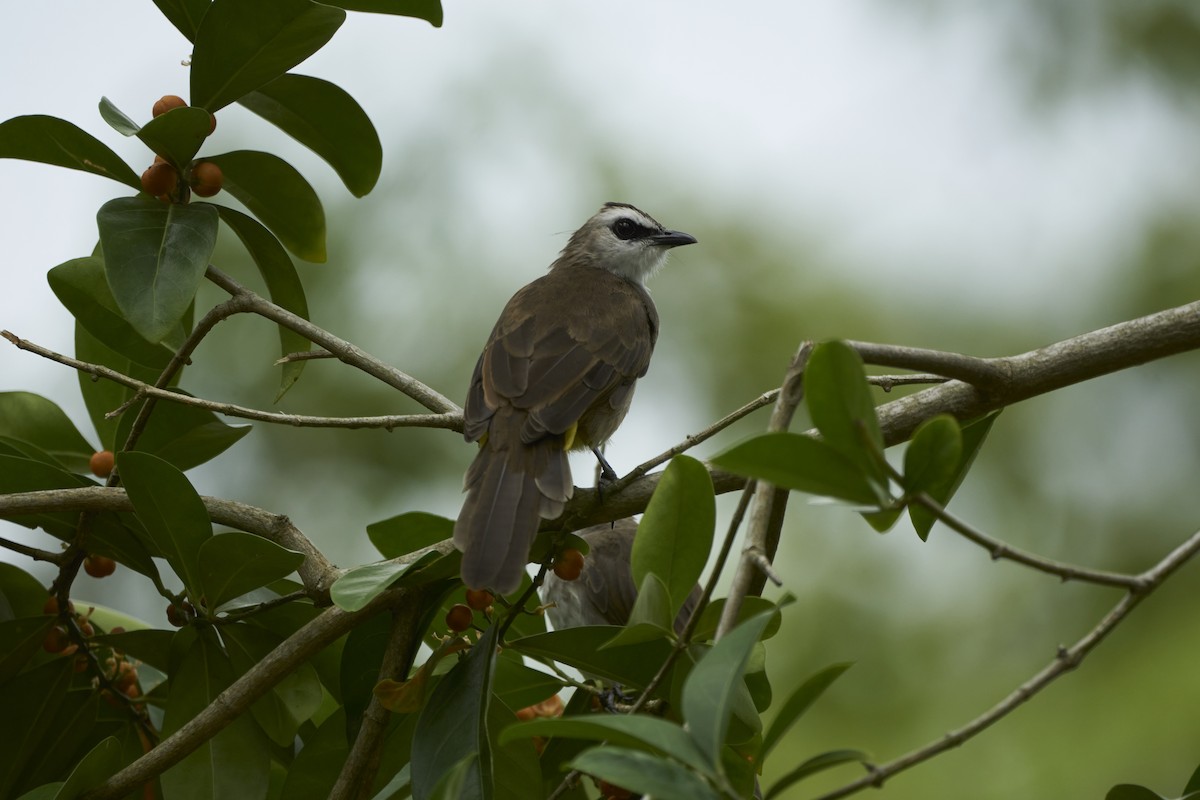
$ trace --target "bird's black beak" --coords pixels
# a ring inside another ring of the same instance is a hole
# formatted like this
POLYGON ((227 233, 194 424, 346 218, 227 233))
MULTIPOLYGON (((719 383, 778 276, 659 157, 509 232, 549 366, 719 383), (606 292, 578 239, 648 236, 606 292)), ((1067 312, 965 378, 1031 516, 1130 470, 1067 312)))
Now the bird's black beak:
POLYGON ((684 232, 667 230, 649 237, 651 242, 655 245, 670 248, 697 243, 697 239, 693 236, 684 232))

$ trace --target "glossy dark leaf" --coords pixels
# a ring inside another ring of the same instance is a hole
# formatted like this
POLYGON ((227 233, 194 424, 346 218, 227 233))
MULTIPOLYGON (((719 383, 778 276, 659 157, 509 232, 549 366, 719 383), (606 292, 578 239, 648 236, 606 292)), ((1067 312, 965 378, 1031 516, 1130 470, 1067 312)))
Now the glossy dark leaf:
POLYGON ((259 536, 235 531, 215 535, 203 542, 198 555, 200 585, 211 609, 217 609, 226 602, 292 573, 304 560, 303 554, 287 549, 259 536))
POLYGON ((204 543, 212 537, 211 524, 203 502, 183 473, 167 462, 151 454, 140 452, 122 452, 117 454, 117 466, 132 504, 150 539, 163 555, 190 592, 199 597, 202 584, 199 571, 199 552, 204 543))
MULTIPOLYGON (((313 716, 320 707, 323 697, 319 679, 313 665, 303 662, 276 684, 251 707, 252 715, 266 734, 279 746, 291 746, 302 724, 313 716)), ((221 630, 235 675, 240 675, 250 670, 281 643, 282 639, 261 629, 243 624, 224 625, 221 630)))
MULTIPOLYGON (((726 603, 726 598, 719 598, 712 601, 705 609, 693 634, 693 641, 701 641, 713 639, 726 603)), ((777 609, 776 604, 769 600, 751 595, 743 598, 736 617, 735 626, 760 613, 777 609)), ((763 641, 772 637, 780 630, 782 619, 780 614, 775 614, 762 635, 763 641)))
POLYGON ((509 641, 509 647, 526 655, 549 659, 573 666, 585 672, 627 687, 640 688, 647 685, 672 648, 667 639, 659 639, 625 647, 603 650, 602 646, 623 629, 616 626, 585 626, 532 635, 509 641))
POLYGON ((345 735, 346 725, 345 716, 341 708, 337 709, 315 729, 307 732, 303 737, 304 745, 287 770, 279 797, 289 800, 328 800, 338 775, 343 767, 349 754, 349 746, 345 735))
POLYGON ((429 22, 436 27, 441 27, 443 20, 443 13, 440 0, 332 0, 329 4, 351 11, 358 11, 407 16, 422 19, 429 22))
POLYGON ((219 166, 224 177, 223 188, 240 201, 294 254, 310 262, 324 262, 326 258, 325 240, 326 234, 324 210, 314 190, 298 171, 284 160, 271 154, 258 151, 241 150, 203 159, 219 166))
MULTIPOLYGON (((953 471, 939 481, 929 484, 925 490, 930 497, 945 507, 960 487, 1000 412, 996 411, 961 426, 961 439, 960 454, 957 465, 953 471)), ((910 519, 919 536, 925 540, 936 520, 934 514, 922 506, 910 504, 908 508, 910 519)))
POLYGON ((742 686, 742 678, 754 648, 775 612, 769 611, 758 615, 735 628, 715 644, 712 648, 692 669, 685 682, 682 699, 682 712, 690 732, 711 765, 719 765, 721 748, 742 686))
POLYGON ((664 583, 670 603, 667 628, 696 584, 712 549, 715 521, 715 498, 712 480, 703 464, 690 456, 680 455, 671 460, 648 504, 634 540, 631 559, 634 582, 640 587, 649 573, 657 575, 664 583))
POLYGON ((338 578, 331 587, 330 593, 333 603, 341 609, 352 612, 362 609, 376 597, 388 589, 397 579, 414 566, 414 564, 404 564, 388 561, 363 565, 352 568, 338 578))
POLYGON ((152 342, 162 341, 182 319, 191 305, 215 247, 218 219, 215 209, 205 204, 190 205, 166 204, 144 196, 114 199, 103 205, 97 215, 107 280, 117 304, 125 318, 142 337, 152 342))
MULTIPOLYGON (((239 238, 253 259, 267 287, 269 296, 274 303, 303 318, 308 320, 308 306, 303 286, 292 261, 283 247, 273 235, 253 218, 225 206, 216 206, 221 218, 239 238)), ((312 346, 310 340, 280 324, 278 328, 282 356, 298 352, 308 352, 312 346)), ((308 361, 298 360, 283 364, 279 391, 275 397, 276 403, 299 378, 308 361)))
POLYGON ((37 754, 45 747, 47 737, 55 736, 53 726, 57 716, 67 699, 67 691, 73 672, 71 659, 57 658, 22 673, 9 682, 0 686, 0 707, 4 708, 7 720, 22 720, 20 735, 10 737, 10 744, 0 750, 0 797, 11 797, 37 754))
POLYGON ((239 103, 276 126, 329 163, 352 194, 360 198, 370 192, 377 182, 382 167, 382 147, 376 131, 368 116, 354 99, 337 85, 317 78, 295 74, 285 74, 241 98, 239 103))
MULTIPOLYGON (((262 797, 266 795, 270 769, 269 751, 251 716, 241 715, 194 750, 161 776, 165 796, 176 798, 262 797)), ((198 634, 179 662, 178 670, 172 675, 163 725, 163 737, 171 735, 207 707, 233 681, 233 670, 213 631, 205 630, 198 634)))
POLYGON ((173 109, 152 119, 135 134, 149 149, 182 170, 188 166, 210 133, 212 122, 211 114, 202 108, 188 106, 173 109))
POLYGON ((8 681, 22 670, 33 655, 40 652, 46 633, 54 623, 55 618, 50 616, 32 616, 0 621, 0 685, 8 681))
MULTIPOLYGON (((185 471, 215 458, 251 431, 251 425, 230 426, 221 421, 213 412, 198 407, 159 400, 137 444, 139 451, 154 454, 180 470, 185 471)), ((115 439, 122 444, 126 441, 136 414, 125 414, 121 418, 115 439)), ((173 390, 180 394, 187 394, 179 390, 173 390)))
POLYGON ((423 512, 409 512, 367 525, 368 538, 383 557, 390 559, 406 555, 449 538, 452 534, 454 522, 447 518, 423 512))
POLYGON ((140 126, 129 117, 107 98, 102 96, 99 105, 99 111, 103 120, 119 133, 125 136, 134 136, 140 130, 140 126))
POLYGON ((616 648, 658 639, 669 639, 672 635, 672 622, 675 616, 665 584, 655 573, 647 573, 638 590, 636 600, 628 621, 613 638, 603 645, 603 649, 616 648))
POLYGON ((1125 784, 1121 784, 1113 787, 1106 793, 1105 800, 1168 800, 1168 799, 1149 789, 1139 785, 1125 784))
POLYGON ((168 364, 173 352, 168 346, 149 342, 130 325, 118 307, 105 277, 103 260, 94 256, 68 261, 51 269, 47 277, 51 288, 60 301, 93 338, 111 350, 136 363, 159 371, 168 364))
POLYGON ((122 765, 122 749, 119 740, 110 736, 99 742, 82 758, 70 773, 66 781, 55 796, 56 800, 73 800, 87 791, 95 788, 114 774, 122 765))
POLYGON ((911 494, 926 492, 949 483, 962 459, 962 437, 957 421, 949 414, 941 414, 927 420, 917 427, 905 453, 903 479, 903 485, 906 492, 911 494))
MULTIPOLYGON (((0 443, 0 493, 8 494, 95 485, 91 482, 62 468, 20 455, 0 443)), ((4 519, 29 527, 39 527, 54 536, 66 541, 73 537, 78 523, 78 512, 55 512, 38 514, 5 515, 4 519)))
MULTIPOLYGON (((491 760, 493 793, 496 800, 529 800, 531 787, 541 784, 541 772, 537 752, 532 741, 527 739, 519 739, 503 744, 493 745, 494 754, 491 760)), ((506 706, 502 700, 493 695, 489 705, 487 723, 489 741, 495 743, 501 729, 512 723, 516 712, 506 706)))
POLYGON ((20 391, 0 392, 0 436, 27 442, 43 450, 68 469, 82 473, 88 471, 88 462, 95 449, 82 435, 62 410, 53 402, 36 394, 20 391))
POLYGON ((327 43, 345 19, 345 11, 306 0, 277 0, 249 3, 238 0, 214 0, 197 28, 191 68, 191 104, 214 112, 275 79, 306 59, 327 43))
POLYGON ((155 4, 167 19, 190 41, 194 41, 201 21, 212 0, 154 0, 155 4))
POLYGON ((761 751, 762 758, 766 758, 779 742, 782 737, 803 715, 828 687, 850 667, 852 663, 847 662, 830 665, 811 676, 792 693, 784 702, 764 735, 761 751))
POLYGON ((549 738, 560 737, 583 739, 639 749, 646 752, 668 756, 704 774, 716 775, 705 756, 691 736, 678 724, 648 715, 614 715, 598 714, 580 716, 536 719, 510 725, 500 734, 499 741, 503 743, 519 738, 538 736, 549 738))
POLYGON ((592 775, 628 790, 661 798, 690 798, 694 800, 716 800, 719 796, 709 783, 691 771, 671 760, 657 757, 641 751, 607 745, 584 751, 569 764, 571 768, 592 775))
MULTIPOLYGON (((93 425, 100 438, 101 447, 115 452, 118 448, 115 443, 116 432, 119 425, 119 418, 108 418, 107 414, 120 408, 133 394, 134 390, 123 385, 106 379, 95 379, 88 373, 78 371, 77 376, 79 387, 93 425)), ((77 321, 75 325, 75 357, 83 361, 104 366, 148 383, 154 384, 159 371, 144 367, 106 346, 77 321)))
POLYGON ((29 617, 42 614, 42 608, 47 598, 46 587, 36 578, 24 570, 12 564, 0 561, 0 621, 29 617))
POLYGON ((493 685, 494 694, 510 708, 521 709, 541 702, 556 694, 563 689, 563 682, 554 676, 542 671, 533 669, 514 659, 501 658, 497 659, 493 685))
POLYGON ((877 487, 859 465, 825 442, 805 435, 783 432, 762 434, 738 445, 712 459, 715 465, 730 472, 764 480, 778 487, 845 500, 857 504, 875 506, 882 500, 877 487))
POLYGON ((828 341, 815 346, 804 372, 805 399, 814 423, 827 443, 852 461, 880 487, 887 485, 886 473, 880 461, 883 451, 883 440, 875 409, 875 404, 866 377, 861 357, 852 348, 840 341, 828 341))
POLYGON ((869 757, 866 753, 856 750, 838 750, 824 753, 806 760, 777 781, 766 794, 767 800, 772 800, 797 782, 812 775, 830 768, 844 764, 857 762, 866 765, 869 761, 869 757))
POLYGON ((412 784, 414 800, 425 800, 430 797, 441 777, 465 759, 471 759, 471 766, 466 772, 461 796, 489 800, 493 796, 492 783, 491 750, 485 726, 491 690, 499 625, 493 625, 471 649, 470 653, 456 664, 440 681, 418 719, 412 747, 412 784))
POLYGON ((1193 772, 1183 791, 1185 795, 1200 791, 1200 765, 1193 772))
POLYGON ((0 124, 0 158, 22 159, 75 169, 110 178, 137 190, 141 189, 140 177, 118 155, 97 139, 71 123, 54 117, 41 115, 16 116, 0 124))
POLYGON ((391 614, 380 614, 355 627, 347 637, 342 652, 340 668, 341 696, 347 719, 347 738, 352 740, 361 724, 363 713, 370 702, 379 679, 380 666, 386 652, 392 627, 391 614))

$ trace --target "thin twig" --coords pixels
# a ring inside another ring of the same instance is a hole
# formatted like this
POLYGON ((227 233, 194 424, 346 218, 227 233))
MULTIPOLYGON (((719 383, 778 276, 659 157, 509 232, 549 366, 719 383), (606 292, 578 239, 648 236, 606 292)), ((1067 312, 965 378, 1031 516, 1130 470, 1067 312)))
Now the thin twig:
POLYGON ((66 560, 67 556, 64 552, 52 552, 43 550, 4 538, 0 536, 0 547, 13 551, 37 561, 42 561, 60 565, 66 560))
POLYGON ((117 416, 144 396, 207 410, 233 417, 298 427, 336 428, 355 429, 366 428, 390 430, 405 427, 421 427, 462 431, 462 416, 457 413, 339 417, 316 416, 264 411, 218 401, 208 400, 153 386, 105 366, 82 361, 57 353, 27 340, 21 339, 5 330, 1 335, 19 348, 93 376, 106 379, 135 390, 136 394, 106 417, 117 416))
POLYGON ((957 353, 902 346, 853 341, 846 341, 848 345, 856 350, 866 363, 882 366, 923 371, 972 384, 984 388, 1003 383, 1009 376, 1001 363, 995 360, 969 356, 957 353))
POLYGON ((286 354, 275 361, 274 365, 279 366, 291 363, 310 360, 331 359, 336 358, 333 354, 326 350, 321 349, 319 350, 299 351, 286 354))
POLYGON ((968 723, 933 742, 883 765, 876 765, 863 777, 821 796, 817 800, 836 800, 870 787, 878 788, 887 780, 897 774, 961 744, 978 734, 1029 700, 1060 676, 1076 668, 1091 651, 1143 600, 1161 585, 1167 578, 1200 550, 1200 532, 1197 532, 1153 567, 1139 575, 1137 588, 1132 587, 1096 626, 1070 648, 1060 648, 1053 661, 986 712, 968 723))
MULTIPOLYGON (((737 621, 743 599, 750 593, 761 593, 764 583, 758 559, 764 559, 769 564, 774 557, 783 520, 783 507, 788 498, 788 493, 760 480, 756 487, 753 507, 743 549, 743 556, 734 575, 717 630, 716 636, 718 640, 731 631, 737 621)), ((803 376, 813 344, 806 341, 801 344, 786 371, 768 426, 768 431, 779 432, 787 430, 796 410, 803 398, 803 376)))
POLYGON ((910 501, 927 509, 941 522, 967 539, 988 551, 993 560, 1006 559, 1022 564, 1038 571, 1058 576, 1064 581, 1073 580, 1123 588, 1133 591, 1140 589, 1145 581, 1144 577, 1087 568, 1056 561, 1032 554, 1013 547, 980 531, 952 514, 923 491, 912 497, 910 501))
POLYGON ((400 391, 435 413, 461 413, 460 407, 422 382, 370 355, 351 343, 317 326, 305 319, 269 301, 244 287, 234 279, 213 266, 209 266, 206 275, 209 280, 245 303, 248 311, 267 318, 324 348, 342 362, 359 369, 400 391))

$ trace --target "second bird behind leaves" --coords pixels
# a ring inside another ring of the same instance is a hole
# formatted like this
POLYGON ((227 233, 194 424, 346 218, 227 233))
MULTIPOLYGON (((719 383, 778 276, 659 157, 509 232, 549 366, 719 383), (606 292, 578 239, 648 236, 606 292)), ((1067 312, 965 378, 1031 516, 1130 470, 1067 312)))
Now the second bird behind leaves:
POLYGON ((598 448, 615 432, 629 409, 636 381, 646 374, 658 333, 659 317, 644 282, 664 263, 670 248, 697 242, 690 234, 666 229, 647 214, 626 203, 607 203, 576 232, 545 275, 519 290, 503 309, 474 370, 464 410, 464 437, 481 445, 464 478, 466 497, 454 529, 454 545, 463 552, 462 577, 468 588, 489 588, 504 595, 518 588, 540 520, 557 518, 574 492, 567 451, 598 448))

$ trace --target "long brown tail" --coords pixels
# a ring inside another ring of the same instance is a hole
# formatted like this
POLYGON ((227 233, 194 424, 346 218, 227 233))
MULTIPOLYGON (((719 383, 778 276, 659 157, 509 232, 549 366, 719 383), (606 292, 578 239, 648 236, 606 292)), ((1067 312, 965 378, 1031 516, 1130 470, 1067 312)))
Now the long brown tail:
POLYGON ((570 469, 560 436, 550 436, 529 444, 521 443, 520 434, 524 414, 506 409, 493 418, 487 439, 469 468, 464 481, 467 496, 455 526, 453 540, 463 555, 461 577, 468 588, 488 588, 504 595, 516 590, 520 584, 530 547, 541 518, 551 519, 561 514, 564 504, 572 492, 570 469))

